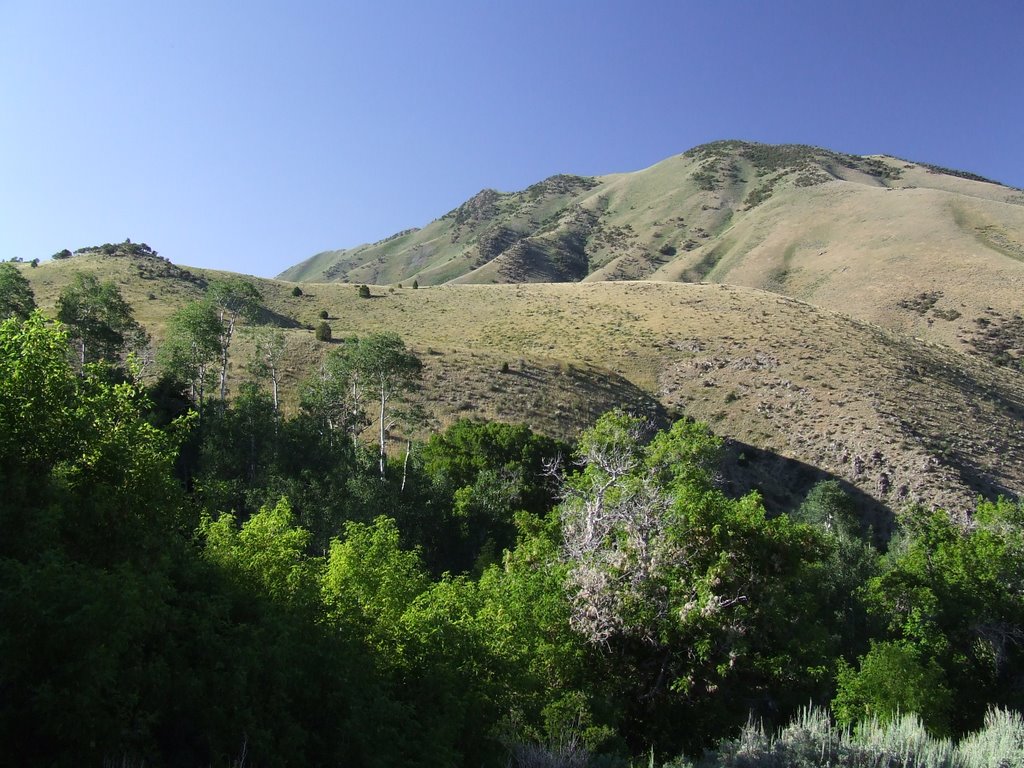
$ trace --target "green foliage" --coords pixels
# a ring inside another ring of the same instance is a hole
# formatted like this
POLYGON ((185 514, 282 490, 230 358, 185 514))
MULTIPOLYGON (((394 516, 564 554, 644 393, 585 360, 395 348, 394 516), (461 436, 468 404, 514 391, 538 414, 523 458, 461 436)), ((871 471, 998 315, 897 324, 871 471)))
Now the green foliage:
POLYGON ((407 584, 429 586, 388 559, 376 586, 366 576, 388 549, 379 541, 349 573, 362 587, 344 581, 338 557, 331 584, 363 598, 363 615, 327 610, 320 584, 325 562, 307 554, 311 534, 294 524, 287 501, 269 505, 238 526, 233 515, 206 518, 195 550, 182 492, 172 477, 175 442, 140 418, 138 391, 91 375, 76 376, 67 365, 65 337, 34 316, 27 323, 0 323, 0 521, 6 534, 0 542, 0 677, 0 746, 22 764, 71 765, 94 763, 221 765, 247 754, 254 764, 445 765, 464 754, 477 759, 486 752, 486 724, 496 716, 468 684, 488 665, 480 659, 463 669, 465 642, 434 649, 433 638, 458 622, 461 588, 416 605, 415 621, 403 617, 414 595, 407 584), (401 643, 372 647, 396 615, 401 643), (385 600, 391 587, 399 591, 403 605, 385 600), (394 614, 369 610, 377 605, 396 605, 394 614))
POLYGON ((974 525, 963 529, 942 511, 916 513, 905 517, 903 531, 891 546, 881 574, 867 582, 866 597, 870 609, 886 623, 891 639, 913 646, 927 667, 933 660, 942 671, 956 706, 950 722, 955 733, 980 725, 986 707, 992 704, 1022 708, 1024 698, 1018 682, 1021 673, 1024 630, 1024 572, 1021 568, 1024 514, 1020 504, 1002 500, 980 503, 974 525))
POLYGON ((433 529, 436 559, 431 565, 434 572, 478 570, 500 557, 502 551, 513 546, 517 530, 514 519, 517 512, 524 511, 537 516, 544 516, 555 503, 555 491, 546 467, 569 449, 550 439, 536 435, 527 426, 496 423, 478 423, 463 419, 450 426, 445 432, 432 435, 420 452, 422 469, 432 484, 433 506, 449 512, 441 520, 431 519, 425 526, 433 529))
POLYGON ((493 656, 492 666, 512 698, 512 708, 507 711, 501 732, 507 744, 545 743, 549 746, 570 734, 574 725, 585 721, 593 736, 614 717, 612 700, 617 673, 570 627, 571 607, 564 587, 567 567, 560 557, 556 517, 543 520, 524 514, 516 517, 521 536, 515 549, 505 554, 502 564, 488 567, 479 579, 479 590, 482 602, 478 616, 487 647, 493 656))
POLYGON ((567 582, 572 606, 571 625, 593 645, 615 656, 620 670, 626 670, 628 713, 639 730, 625 734, 635 743, 671 743, 670 722, 684 720, 691 726, 685 738, 698 742, 719 736, 747 710, 785 711, 807 697, 821 694, 834 646, 834 618, 822 612, 822 562, 829 544, 813 530, 782 517, 768 520, 756 495, 732 501, 713 488, 714 461, 720 444, 703 425, 681 421, 644 444, 644 423, 620 413, 605 414, 578 442, 582 470, 566 479, 567 500, 561 506, 562 556, 570 565, 567 582))
MULTIPOLYGON (((882 562, 866 542, 852 502, 835 483, 818 484, 795 514, 768 519, 757 496, 729 499, 715 487, 720 441, 702 425, 684 420, 657 434, 641 420, 613 411, 580 437, 575 468, 554 488, 547 461, 567 449, 520 426, 458 422, 414 451, 401 481, 380 474, 385 458, 353 441, 372 399, 385 431, 396 417, 388 404, 416 380, 420 362, 393 333, 345 341, 304 391, 304 412, 287 420, 254 384, 242 387, 233 402, 209 402, 202 418, 167 424, 132 383, 116 383, 97 366, 71 371, 64 332, 35 315, 0 322, 0 488, 0 749, 24 764, 220 765, 244 759, 258 765, 499 765, 557 759, 621 765, 629 755, 695 752, 731 734, 749 713, 770 723, 833 693, 837 718, 856 727, 837 729, 822 713, 806 713, 773 737, 753 726, 708 754, 703 765, 860 765, 886 754, 890 764, 996 765, 1024 751, 1021 718, 1006 710, 989 711, 984 730, 953 747, 925 731, 959 734, 978 725, 988 706, 1019 707, 1024 609, 1024 506, 1006 501, 983 502, 968 527, 941 513, 910 515, 882 562)), ((224 326, 212 302, 183 308, 168 342, 183 369, 206 332, 206 363, 216 359, 224 326)))
POLYGON ((371 292, 369 286, 365 285, 359 285, 358 290, 358 294, 360 298, 371 298, 371 292))
POLYGON ((225 571, 235 574, 250 590, 267 594, 274 600, 294 603, 310 600, 314 594, 318 574, 314 563, 304 556, 311 536, 304 529, 295 527, 290 506, 286 499, 281 499, 275 506, 262 509, 237 528, 234 515, 225 514, 215 521, 205 518, 199 529, 205 540, 205 552, 208 559, 225 571))
POLYGON ((853 539, 863 537, 863 526, 852 498, 843 491, 837 480, 825 480, 814 485, 801 505, 792 515, 794 519, 820 528, 839 537, 853 539))
POLYGON ((862 591, 862 586, 879 572, 879 556, 873 545, 865 540, 867 532, 853 500, 835 480, 826 480, 813 486, 801 506, 791 514, 791 518, 811 526, 819 531, 830 547, 824 557, 821 581, 825 610, 830 612, 841 641, 841 652, 844 658, 853 659, 867 650, 869 637, 875 628, 869 618, 862 591))
POLYGON ((280 394, 279 390, 283 372, 282 367, 284 359, 286 344, 285 334, 279 329, 263 327, 257 329, 252 333, 253 351, 249 369, 254 377, 270 380, 273 404, 275 412, 279 411, 280 403, 280 394))
POLYGON ((304 294, 300 286, 295 286, 292 290, 291 295, 294 297, 300 297, 304 294))
POLYGON ((135 320, 131 308, 123 298, 117 286, 111 281, 100 282, 96 275, 77 273, 70 284, 62 291, 57 301, 57 319, 67 326, 69 335, 78 348, 79 365, 102 360, 115 363, 128 344, 141 341, 145 334, 135 320))
POLYGON ((323 320, 327 320, 329 318, 329 314, 327 310, 321 310, 319 313, 319 318, 323 320))
POLYGON ((391 518, 380 517, 371 525, 353 522, 346 524, 343 539, 332 542, 323 585, 325 598, 334 615, 345 615, 366 625, 370 641, 383 648, 393 645, 397 639, 401 617, 415 598, 427 590, 430 583, 416 552, 401 550, 397 526, 391 518))
POLYGON ((418 279, 414 279, 412 286, 413 289, 418 289, 419 287, 418 279))
POLYGON ((330 325, 325 321, 318 324, 315 331, 315 337, 317 341, 326 342, 330 342, 332 339, 332 330, 330 325))
POLYGON ((99 761, 103 749, 146 727, 147 707, 139 699, 154 683, 144 649, 155 639, 162 620, 146 607, 160 600, 167 542, 182 522, 182 496, 171 474, 175 441, 139 418, 139 392, 129 383, 112 384, 88 367, 79 377, 66 364, 66 337, 34 315, 23 324, 11 319, 0 324, 0 504, 0 616, 0 684, 6 693, 0 700, 0 741, 4 752, 27 764, 72 764, 72 758, 99 761))
POLYGON ((76 548, 83 557, 119 558, 130 555, 114 544, 102 545, 110 529, 118 529, 127 547, 140 546, 147 531, 179 497, 169 471, 173 460, 175 440, 138 419, 141 392, 129 383, 109 384, 90 367, 78 378, 67 367, 63 333, 48 327, 37 313, 23 323, 10 319, 0 324, 0 474, 3 480, 6 541, 12 548, 29 540, 36 552, 57 545, 76 548), (55 499, 74 498, 75 504, 62 509, 43 500, 51 496, 55 499), (45 541, 35 541, 36 534, 48 537, 45 541))
POLYGON ((449 765, 462 759, 468 766, 496 758, 496 744, 487 733, 497 717, 494 699, 501 691, 493 677, 497 665, 485 642, 477 616, 480 603, 476 587, 471 582, 447 579, 432 584, 415 552, 400 548, 399 531, 393 520, 379 517, 372 525, 349 523, 342 540, 333 541, 322 588, 333 621, 361 626, 368 643, 376 649, 392 674, 402 681, 402 698, 416 713, 415 719, 402 724, 405 740, 427 748, 426 754, 409 754, 404 760, 427 765, 449 765))
POLYGON ((14 264, 0 263, 0 319, 15 318, 25 321, 36 307, 34 294, 28 281, 14 264))
POLYGON ((945 735, 949 733, 949 715, 953 703, 942 672, 934 660, 923 661, 919 653, 912 647, 895 643, 886 642, 873 644, 868 654, 862 657, 857 672, 844 663, 840 667, 837 681, 838 689, 833 705, 838 722, 843 725, 851 725, 873 720, 884 723, 890 722, 902 713, 912 712, 918 715, 931 733, 945 735))
POLYGON ((158 352, 158 359, 165 374, 188 384, 193 401, 196 405, 202 403, 211 368, 220 350, 221 325, 215 308, 209 302, 201 301, 187 304, 175 312, 168 321, 165 340, 158 352))
POLYGON ((422 364, 418 357, 406 348, 404 341, 397 334, 390 332, 380 332, 365 337, 348 340, 344 346, 336 352, 341 362, 341 369, 347 372, 350 387, 362 391, 367 398, 374 397, 378 406, 376 416, 378 426, 379 468, 381 479, 385 477, 387 459, 386 448, 389 431, 394 424, 396 415, 390 405, 405 392, 411 390, 421 375, 422 364))
POLYGON ((257 321, 262 299, 261 292, 254 284, 240 277, 231 277, 211 281, 208 286, 205 301, 212 306, 217 315, 219 326, 218 338, 220 357, 220 400, 225 401, 228 389, 229 351, 236 324, 243 319, 252 322, 257 321))

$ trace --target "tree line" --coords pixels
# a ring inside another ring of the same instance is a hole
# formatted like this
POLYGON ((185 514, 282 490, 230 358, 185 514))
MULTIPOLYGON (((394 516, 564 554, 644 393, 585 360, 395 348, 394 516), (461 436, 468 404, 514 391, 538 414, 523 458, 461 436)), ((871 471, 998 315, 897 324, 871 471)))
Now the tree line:
MULTIPOLYGON (((272 375, 228 397, 224 349, 258 299, 248 289, 216 291, 179 312, 166 342, 176 375, 146 387, 123 355, 141 331, 103 283, 73 282, 58 305, 59 323, 40 315, 0 268, 0 470, 0 763, 168 765, 447 765, 626 764, 643 754, 667 761, 727 743, 748 719, 780 726, 809 702, 830 707, 835 722, 854 726, 915 712, 932 735, 956 737, 981 727, 989 707, 1024 708, 1024 506, 1004 500, 982 502, 966 527, 940 511, 910 510, 884 553, 837 482, 821 483, 791 514, 769 517, 756 494, 730 499, 715 484, 722 443, 705 425, 683 420, 662 431, 627 413, 610 412, 569 446, 515 425, 460 421, 394 458, 383 450, 395 403, 419 372, 418 362, 397 337, 385 334, 339 343, 305 386, 295 415, 281 414, 272 375), (371 443, 360 439, 371 416, 380 422, 371 443)), ((279 363, 272 332, 257 347, 269 370, 279 363)))

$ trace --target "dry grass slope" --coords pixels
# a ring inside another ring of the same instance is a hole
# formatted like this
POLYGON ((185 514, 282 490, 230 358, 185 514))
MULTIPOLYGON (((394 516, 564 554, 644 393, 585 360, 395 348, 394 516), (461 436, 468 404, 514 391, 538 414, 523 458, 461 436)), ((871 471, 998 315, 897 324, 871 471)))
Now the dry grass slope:
MULTIPOLYGON (((326 310, 335 339, 383 330, 398 332, 425 362, 423 385, 413 400, 425 411, 424 429, 436 429, 461 416, 526 422, 544 432, 570 438, 609 407, 623 406, 661 420, 669 411, 703 420, 732 442, 755 485, 780 506, 792 503, 809 482, 824 476, 837 476, 883 511, 918 501, 965 513, 978 494, 1020 494, 1024 487, 1024 375, 955 350, 769 292, 728 285, 651 282, 589 282, 578 284, 453 285, 418 289, 372 286, 372 299, 359 298, 356 286, 335 283, 303 284, 301 297, 292 295, 293 283, 254 279, 264 292, 271 318, 284 326, 289 345, 284 393, 288 409, 295 409, 298 383, 313 372, 332 345, 315 341, 311 328, 326 310)), ((168 267, 160 276, 135 260, 93 254, 25 269, 43 306, 51 306, 73 271, 92 271, 116 281, 156 340, 174 308, 200 295, 202 282, 217 273, 168 267)), ((235 386, 247 375, 248 341, 242 333, 233 352, 235 386)))
MULTIPOLYGON (((701 146, 640 171, 590 178, 557 176, 515 194, 486 190, 421 230, 410 230, 370 246, 321 254, 281 275, 291 280, 384 283, 495 283, 634 280, 707 281, 768 290, 908 334, 998 359, 987 342, 976 344, 980 324, 991 310, 1011 320, 1021 312, 1020 296, 1024 294, 1024 193, 969 174, 886 156, 859 157, 812 147, 727 141, 701 146), (922 312, 917 300, 923 295, 935 298, 922 312)), ((1020 342, 995 340, 1013 358, 1021 354, 1024 334, 1020 342)))

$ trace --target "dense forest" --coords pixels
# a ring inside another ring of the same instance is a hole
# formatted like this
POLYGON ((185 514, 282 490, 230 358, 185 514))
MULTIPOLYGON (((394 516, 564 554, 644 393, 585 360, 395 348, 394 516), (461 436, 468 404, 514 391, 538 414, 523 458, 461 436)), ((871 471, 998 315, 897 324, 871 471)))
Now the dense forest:
POLYGON ((925 508, 901 510, 896 536, 882 541, 837 482, 822 482, 791 513, 769 517, 756 494, 732 499, 718 488, 721 442, 705 425, 683 419, 663 430, 622 411, 608 412, 570 446, 516 425, 459 421, 422 442, 394 442, 403 392, 415 384, 419 361, 393 333, 335 340, 293 414, 283 412, 276 395, 279 337, 265 327, 248 382, 230 381, 231 337, 259 313, 259 293, 242 281, 211 282, 205 299, 180 309, 148 371, 145 335, 113 284, 83 277, 64 290, 52 320, 35 309, 29 286, 12 266, 0 269, 0 566, 0 763, 7 765, 690 765, 999 765, 1024 753, 1024 556, 1024 504, 981 500, 970 521, 925 508), (901 762, 869 762, 876 751, 906 733, 901 762))

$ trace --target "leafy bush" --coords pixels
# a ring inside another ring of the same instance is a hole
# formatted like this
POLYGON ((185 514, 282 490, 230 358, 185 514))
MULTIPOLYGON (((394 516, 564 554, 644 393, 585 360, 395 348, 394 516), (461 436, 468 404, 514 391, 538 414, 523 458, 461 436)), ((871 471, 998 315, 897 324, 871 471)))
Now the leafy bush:
POLYGON ((315 333, 315 337, 318 341, 329 342, 332 340, 332 330, 330 325, 326 322, 321 322, 317 327, 315 333))
POLYGON ((372 295, 369 286, 365 285, 360 285, 358 288, 358 294, 360 298, 371 298, 372 295))
POLYGON ((950 692, 944 683, 942 671, 933 659, 923 660, 915 648, 895 643, 878 643, 873 645, 869 653, 861 659, 859 672, 841 663, 838 678, 838 692, 833 703, 838 721, 844 725, 853 725, 864 720, 886 723, 898 717, 900 712, 916 712, 929 730, 935 733, 947 733, 948 719, 952 704, 950 692))
POLYGON ((291 294, 295 297, 299 297, 303 295, 303 291, 302 290, 299 286, 295 286, 292 290, 291 294))

